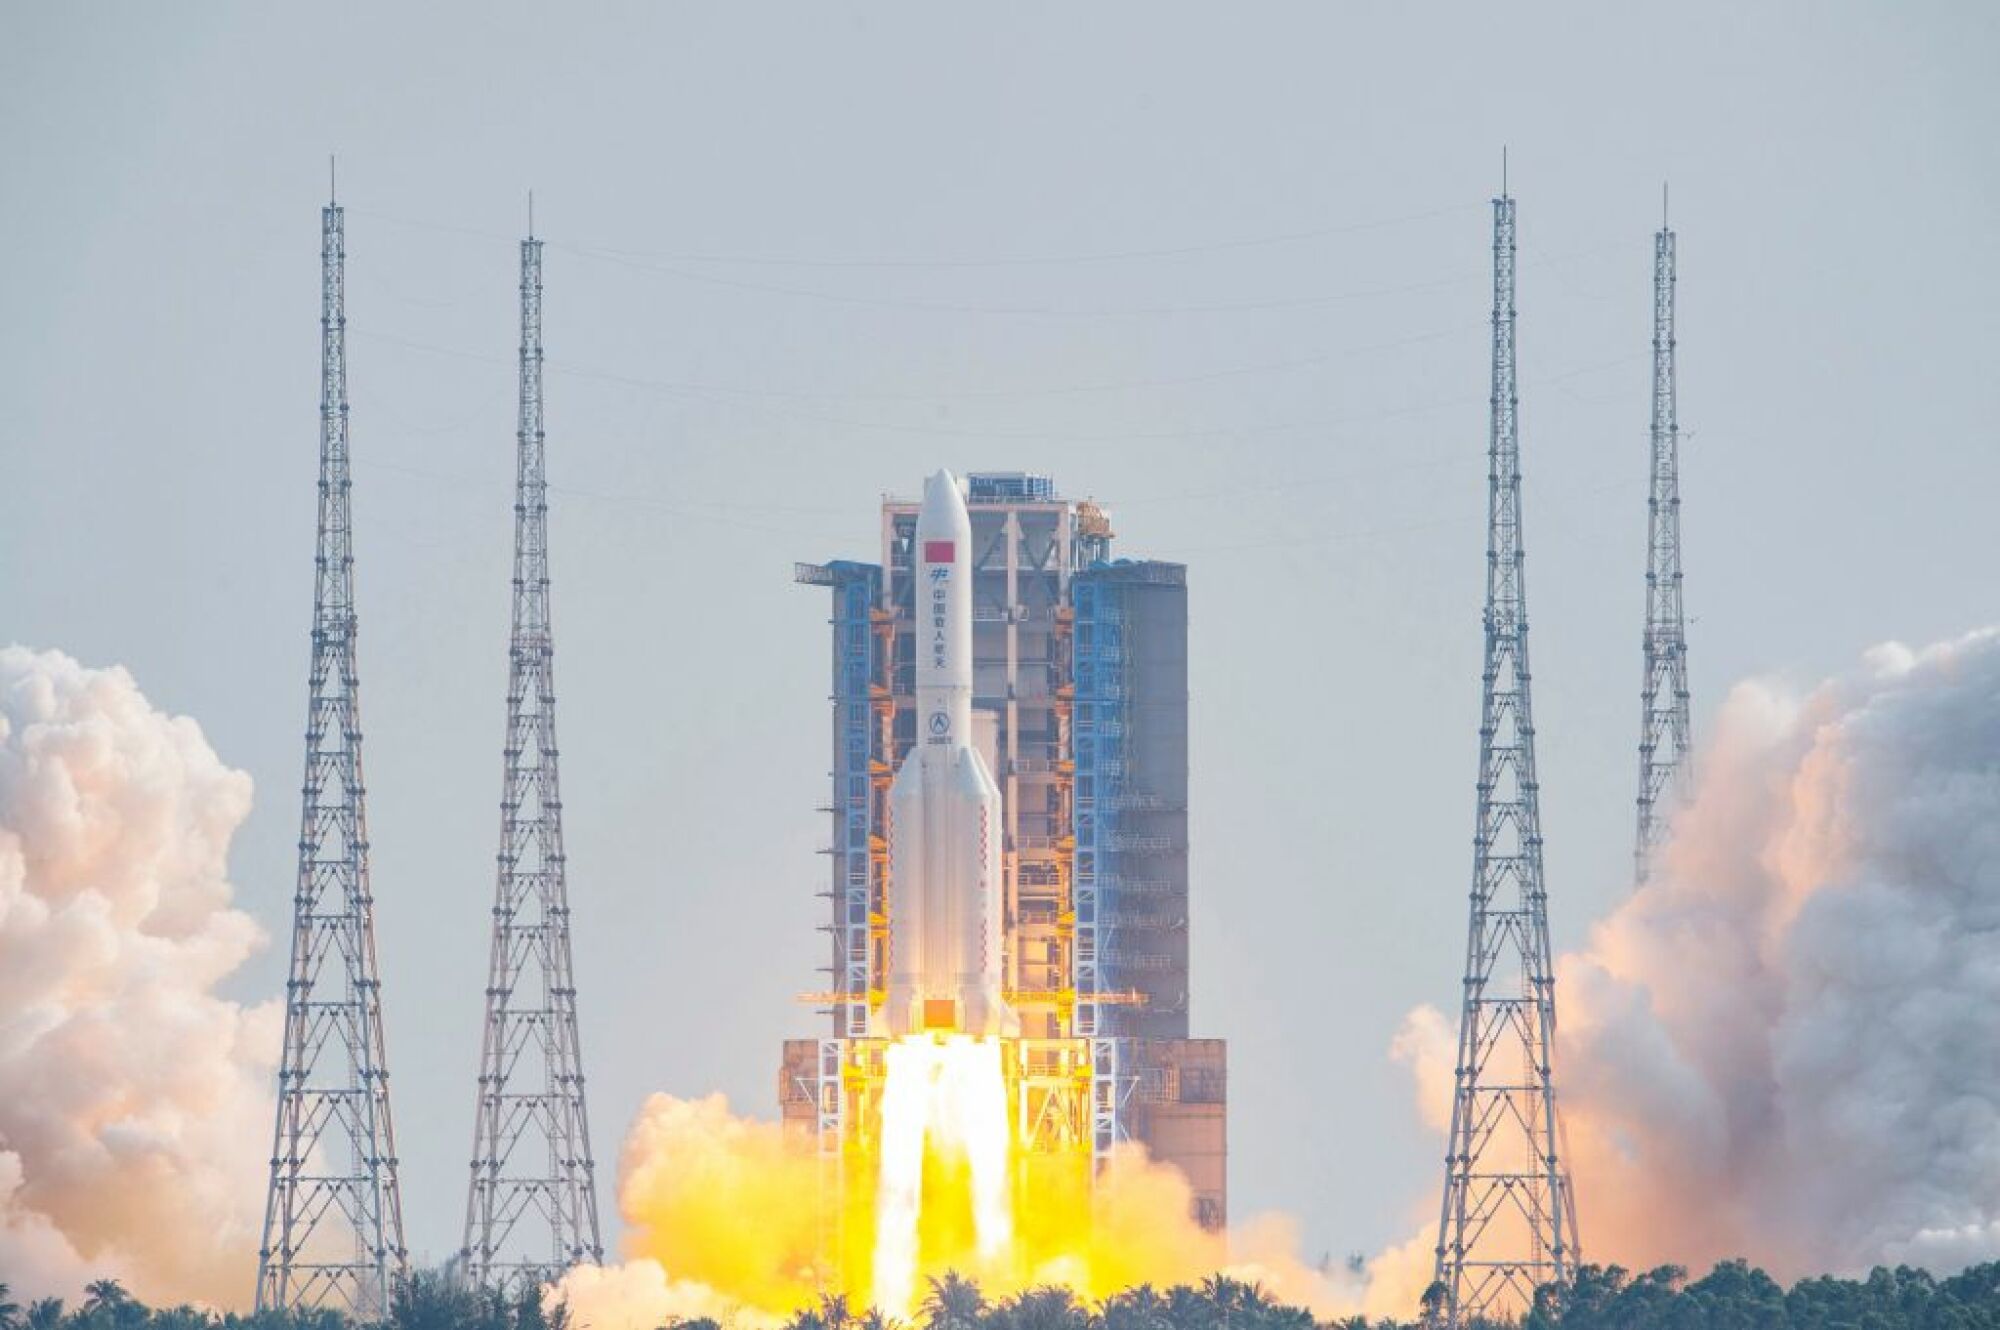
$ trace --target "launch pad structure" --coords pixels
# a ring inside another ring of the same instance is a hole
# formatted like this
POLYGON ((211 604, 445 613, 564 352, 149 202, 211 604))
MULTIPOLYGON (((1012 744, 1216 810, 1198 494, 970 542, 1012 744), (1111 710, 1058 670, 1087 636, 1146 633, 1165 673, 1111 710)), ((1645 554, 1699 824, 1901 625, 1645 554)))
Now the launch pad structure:
MULTIPOLYGON (((1110 517, 1092 501, 1062 498, 1049 476, 995 471, 968 476, 974 667, 972 738, 1002 792, 1003 998, 1020 1019, 1020 1038, 1002 1041, 1018 1169, 1102 1168, 1119 1145, 1135 1141, 1188 1178, 1196 1220, 1217 1229, 1226 1219, 1226 1055, 1223 1040, 1189 1039, 1186 568, 1169 562, 1113 560, 1110 517)), ((828 1259, 834 1259, 856 1174, 875 1153, 888 1032, 878 1027, 887 981, 890 783, 915 742, 917 501, 887 497, 880 508, 881 561, 799 564, 794 580, 832 592, 832 766, 828 972, 822 1037, 786 1041, 778 1089, 786 1128, 809 1137, 821 1162, 828 1259)))

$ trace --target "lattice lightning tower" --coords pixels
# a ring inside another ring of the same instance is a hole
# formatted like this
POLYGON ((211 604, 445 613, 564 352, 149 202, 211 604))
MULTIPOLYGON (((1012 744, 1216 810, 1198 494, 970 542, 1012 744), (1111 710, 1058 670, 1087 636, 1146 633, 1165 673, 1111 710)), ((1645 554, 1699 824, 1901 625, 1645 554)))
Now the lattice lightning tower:
POLYGON ((1504 191, 1494 203, 1491 424, 1489 446, 1489 521, 1480 764, 1468 943, 1453 1103, 1436 1258, 1443 1322, 1457 1327, 1473 1316, 1519 1313, 1540 1284, 1570 1278, 1577 1259, 1573 1195, 1558 1152, 1559 1129, 1551 1057, 1555 1020, 1532 719, 1518 441, 1515 351, 1515 203, 1504 191))
POLYGON ((332 1308, 369 1321, 386 1314, 391 1282, 406 1266, 370 897, 354 604, 345 346, 343 210, 331 201, 322 214, 322 381, 316 570, 302 818, 285 1032, 256 1299, 258 1311, 332 1308))
POLYGON ((548 555, 542 372, 542 243, 531 236, 521 244, 521 347, 512 627, 500 842, 485 1023, 462 1258, 471 1279, 507 1287, 544 1280, 579 1262, 602 1262, 602 1253, 576 1016, 558 767, 548 555))
POLYGON ((1669 823, 1672 807, 1685 792, 1690 776, 1691 729, 1684 613, 1680 517, 1675 318, 1676 238, 1664 219, 1655 237, 1653 363, 1650 465, 1649 526, 1641 738, 1639 748, 1635 881, 1642 886, 1650 876, 1652 856, 1669 823))

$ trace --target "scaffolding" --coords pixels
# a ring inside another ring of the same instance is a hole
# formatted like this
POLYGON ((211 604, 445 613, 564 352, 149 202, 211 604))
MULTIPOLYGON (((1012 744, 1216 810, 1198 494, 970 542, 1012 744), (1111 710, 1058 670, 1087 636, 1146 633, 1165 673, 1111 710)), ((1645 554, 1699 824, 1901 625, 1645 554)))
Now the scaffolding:
POLYGON ((1131 1137, 1125 1117, 1138 1079, 1101 997, 1117 988, 1115 961, 1116 868, 1120 801, 1124 793, 1124 621, 1114 589, 1085 578, 1075 588, 1074 704, 1075 804, 1074 912, 1075 1035, 1090 1044, 1091 1147, 1094 1167, 1102 1168, 1117 1145, 1131 1137))
POLYGON ((892 768, 886 756, 893 711, 885 670, 893 650, 893 622, 879 610, 881 568, 851 561, 796 565, 795 582, 832 588, 833 596, 833 842, 830 848, 833 914, 826 928, 832 941, 831 988, 825 996, 833 1034, 812 1042, 811 1066, 786 1073, 784 1090, 809 1100, 821 1196, 818 1259, 827 1286, 842 1263, 840 1223, 847 1206, 847 1156, 854 1147, 850 1129, 867 1118, 862 1106, 871 1099, 869 1068, 882 1065, 878 1050, 871 1058, 872 1011, 882 1000, 886 908, 887 844, 882 832, 892 768))
POLYGON ((795 567, 795 582, 832 588, 834 751, 834 840, 830 848, 834 913, 827 928, 833 940, 831 1010, 835 1038, 867 1038, 871 1032, 871 1009, 881 1001, 880 952, 885 925, 887 846, 881 832, 886 795, 893 769, 886 752, 893 712, 884 666, 893 649, 894 623, 877 609, 882 574, 877 566, 839 560, 824 565, 800 564, 795 567))

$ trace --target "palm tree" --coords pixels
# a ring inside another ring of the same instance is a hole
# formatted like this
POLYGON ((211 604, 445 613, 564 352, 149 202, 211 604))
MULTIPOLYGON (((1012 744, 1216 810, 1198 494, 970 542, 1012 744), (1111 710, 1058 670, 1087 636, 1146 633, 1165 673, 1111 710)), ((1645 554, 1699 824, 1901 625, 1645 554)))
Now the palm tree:
POLYGON ((1142 1283, 1112 1295, 1104 1300, 1101 1314, 1104 1330, 1167 1330, 1169 1323, 1167 1302, 1150 1283, 1142 1283))
POLYGON ((1212 1302, 1189 1285, 1177 1283, 1168 1290, 1165 1300, 1165 1314, 1173 1330, 1204 1330, 1217 1322, 1212 1302))
POLYGON ((1450 1297, 1450 1289, 1443 1280, 1434 1280, 1425 1290, 1420 1299, 1420 1324, 1427 1327, 1441 1326, 1445 1318, 1450 1297))
POLYGON ((1070 1289, 1058 1286, 1041 1286, 1023 1291, 997 1308, 988 1324, 996 1323, 1001 1330, 1091 1330, 1093 1318, 1070 1289))
POLYGON ((821 1295, 817 1306, 802 1307, 785 1323, 784 1330, 850 1330, 855 1320, 846 1295, 821 1295))
POLYGON ((35 1301, 28 1306, 23 1324, 26 1330, 57 1330, 64 1317, 64 1303, 60 1298, 46 1297, 35 1301))
POLYGON ((977 1284, 954 1271, 947 1271, 944 1275, 928 1278, 929 1290, 921 1306, 925 1330, 974 1330, 987 1307, 987 1303, 977 1284))
POLYGON ((1199 1293, 1212 1309, 1218 1325, 1227 1327, 1240 1318, 1241 1298, 1244 1288, 1241 1282, 1222 1274, 1206 1277, 1199 1286, 1199 1293))
POLYGON ((215 1315, 185 1303, 169 1308, 154 1311, 148 1316, 143 1306, 135 1301, 120 1313, 120 1321, 130 1320, 134 1325, 145 1323, 149 1330, 215 1330, 216 1320, 215 1315))
POLYGON ((822 1295, 820 1302, 819 1317, 826 1330, 848 1330, 854 1318, 847 1298, 843 1293, 833 1295, 822 1295))
POLYGON ((1219 1273, 1205 1279, 1201 1286, 1201 1295, 1212 1305, 1220 1322, 1225 1326, 1235 1324, 1255 1325, 1261 1322, 1275 1306, 1261 1284, 1241 1280, 1219 1273))
POLYGON ((21 1323, 21 1307, 11 1299, 11 1288, 6 1282, 0 1280, 0 1330, 17 1330, 21 1323))
POLYGON ((86 1299, 81 1312, 87 1317, 105 1313, 114 1313, 131 1301, 130 1295, 115 1278, 106 1278, 91 1282, 85 1287, 86 1299))

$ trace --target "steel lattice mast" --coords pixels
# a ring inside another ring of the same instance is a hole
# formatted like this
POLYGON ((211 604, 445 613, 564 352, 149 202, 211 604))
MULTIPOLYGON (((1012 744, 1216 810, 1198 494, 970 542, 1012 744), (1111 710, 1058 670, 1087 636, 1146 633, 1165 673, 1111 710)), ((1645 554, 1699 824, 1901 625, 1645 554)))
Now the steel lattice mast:
POLYGON ((502 1287, 542 1281, 579 1262, 601 1262, 602 1253, 576 1016, 558 769, 548 555, 542 372, 542 243, 531 235, 521 245, 521 346, 512 627, 500 842, 485 1022, 462 1257, 473 1281, 502 1287))
POLYGON ((1515 346, 1515 203, 1504 191, 1494 202, 1494 283, 1487 579, 1478 804, 1463 1001, 1436 1262, 1444 1323, 1457 1327, 1473 1316, 1519 1313, 1538 1285, 1571 1277, 1577 1257, 1573 1195, 1558 1150, 1559 1131, 1551 1055, 1555 1024, 1532 717, 1517 421, 1515 346))
POLYGON ((332 200, 322 213, 322 381, 316 570, 302 820, 284 1044, 256 1300, 258 1311, 333 1308, 370 1321, 386 1313, 391 1282, 406 1266, 370 897, 354 604, 345 342, 343 210, 332 200))
POLYGON ((1663 225, 1655 237, 1653 361, 1646 614, 1643 649, 1644 665, 1634 881, 1643 886, 1650 876, 1652 854, 1668 827, 1672 806, 1685 790, 1690 774, 1691 727, 1683 598, 1675 329, 1676 235, 1666 224, 1663 206, 1663 225))

